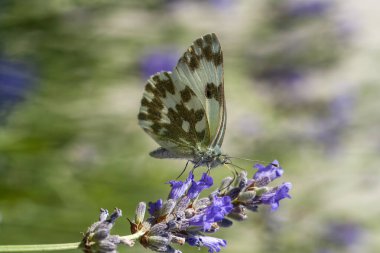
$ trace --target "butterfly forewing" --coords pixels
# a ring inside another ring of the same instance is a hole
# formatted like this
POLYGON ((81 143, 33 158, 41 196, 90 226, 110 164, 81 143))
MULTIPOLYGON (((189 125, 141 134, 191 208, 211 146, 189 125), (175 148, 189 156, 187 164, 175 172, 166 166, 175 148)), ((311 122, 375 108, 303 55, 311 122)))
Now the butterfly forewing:
POLYGON ((180 59, 173 73, 173 78, 176 82, 185 84, 192 89, 201 102, 206 112, 209 127, 211 142, 207 143, 201 143, 205 146, 213 146, 222 144, 225 129, 226 115, 224 94, 223 63, 223 55, 219 41, 215 34, 208 34, 198 39, 187 50, 180 59))
POLYGON ((161 72, 154 75, 147 82, 141 103, 141 107, 138 117, 140 126, 162 147, 152 154, 156 157, 171 157, 192 159, 198 151, 205 151, 209 148, 213 149, 216 145, 221 146, 225 130, 226 114, 224 96, 223 65, 223 56, 219 42, 215 34, 208 34, 196 40, 188 49, 179 60, 177 65, 173 72, 161 72))

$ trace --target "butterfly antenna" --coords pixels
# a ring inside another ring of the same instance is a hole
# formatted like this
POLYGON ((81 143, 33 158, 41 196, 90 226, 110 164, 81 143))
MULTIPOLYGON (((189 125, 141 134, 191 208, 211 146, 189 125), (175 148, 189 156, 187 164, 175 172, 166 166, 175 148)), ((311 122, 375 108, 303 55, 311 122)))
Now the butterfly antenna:
POLYGON ((177 178, 176 179, 180 178, 184 173, 186 171, 189 161, 189 159, 186 163, 185 167, 184 168, 177 178))
MULTIPOLYGON (((225 165, 229 165, 228 164, 234 167, 235 169, 236 167, 237 168, 241 170, 245 170, 245 169, 237 165, 232 163, 233 162, 227 162, 229 163, 225 163, 225 165)), ((236 169, 235 170, 236 174, 237 173, 236 169)))
POLYGON ((228 156, 227 159, 234 158, 232 159, 237 159, 247 161, 259 163, 263 163, 266 164, 269 162, 261 160, 257 160, 245 158, 230 156, 228 156))

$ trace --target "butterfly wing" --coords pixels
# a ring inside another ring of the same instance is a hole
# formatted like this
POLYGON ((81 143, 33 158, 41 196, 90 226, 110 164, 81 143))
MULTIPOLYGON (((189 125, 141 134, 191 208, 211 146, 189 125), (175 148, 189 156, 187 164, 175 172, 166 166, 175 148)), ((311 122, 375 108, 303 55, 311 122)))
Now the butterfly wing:
POLYGON ((210 140, 208 129, 206 114, 202 104, 190 87, 182 83, 176 82, 170 72, 161 72, 154 75, 149 79, 144 92, 138 117, 140 126, 162 147, 171 152, 161 152, 152 153, 153 156, 158 157, 162 156, 176 158, 193 158, 198 142, 206 142, 210 140))
POLYGON ((207 120, 211 139, 201 143, 203 147, 214 147, 217 145, 220 147, 223 141, 226 125, 226 108, 224 96, 224 80, 223 59, 223 55, 219 41, 216 35, 213 33, 204 36, 194 41, 193 43, 183 55, 180 59, 173 73, 173 79, 178 83, 182 83, 190 87, 199 99, 206 112, 207 120))
POLYGON ((209 147, 221 146, 224 136, 226 120, 226 113, 224 95, 223 64, 223 56, 219 42, 215 34, 208 34, 196 40, 192 44, 179 60, 177 65, 173 72, 160 72, 150 78, 145 88, 139 115, 139 124, 162 148, 151 153, 154 157, 193 158, 197 149, 205 151, 209 147))

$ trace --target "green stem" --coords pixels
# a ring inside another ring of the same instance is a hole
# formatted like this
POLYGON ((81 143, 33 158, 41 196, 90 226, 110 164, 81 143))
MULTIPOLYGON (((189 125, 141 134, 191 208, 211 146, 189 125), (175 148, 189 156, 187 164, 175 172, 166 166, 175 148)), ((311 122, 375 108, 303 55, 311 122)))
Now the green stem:
MULTIPOLYGON (((53 244, 28 245, 0 245, 0 252, 30 252, 35 251, 33 252, 52 251, 65 250, 78 249, 81 242, 77 242, 75 243, 53 244)), ((138 231, 137 233, 125 236, 120 236, 120 239, 124 240, 128 240, 132 241, 137 239, 142 236, 145 232, 141 231, 138 231)))
POLYGON ((0 245, 0 252, 29 252, 33 251, 37 252, 46 251, 50 251, 65 250, 76 249, 78 248, 80 243, 76 241, 76 243, 52 244, 48 244, 32 245, 0 245))
POLYGON ((135 233, 130 235, 124 236, 120 236, 120 239, 133 240, 135 240, 139 238, 147 232, 144 231, 139 231, 135 233))

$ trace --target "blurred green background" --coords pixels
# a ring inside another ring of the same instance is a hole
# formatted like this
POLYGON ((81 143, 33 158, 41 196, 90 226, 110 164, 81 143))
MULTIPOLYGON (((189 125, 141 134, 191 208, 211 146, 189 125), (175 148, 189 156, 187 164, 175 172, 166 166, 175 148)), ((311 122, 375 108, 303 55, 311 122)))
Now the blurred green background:
MULTIPOLYGON (((236 222, 230 229, 222 229, 215 235, 228 240, 228 246, 222 252, 380 252, 380 173, 379 169, 380 135, 380 74, 380 33, 378 27, 380 21, 375 0, 355 1, 290 0, 250 1, 217 0, 197 1, 163 0, 158 1, 72 0, 39 0, 19 1, 1 0, 0 5, 0 244, 32 244, 73 242, 81 240, 81 234, 98 216, 99 208, 121 208, 124 215, 112 232, 116 234, 129 234, 129 226, 126 217, 133 218, 135 206, 140 201, 152 201, 166 197, 169 189, 164 183, 177 177, 186 162, 171 160, 155 160, 147 154, 158 145, 137 126, 137 115, 146 79, 159 70, 171 70, 182 53, 195 39, 207 33, 216 32, 224 52, 225 81, 228 121, 223 150, 229 155, 267 161, 278 159, 285 170, 282 180, 293 182, 292 200, 282 200, 280 209, 273 213, 263 208, 257 213, 250 213, 246 222, 236 222)), ((232 174, 227 169, 221 168, 211 171, 216 181, 232 174)), ((120 249, 121 252, 147 252, 138 244, 132 249, 120 249)), ((251 162, 233 161, 253 173, 251 162)), ((185 246, 178 248, 185 253, 198 249, 185 246)))

